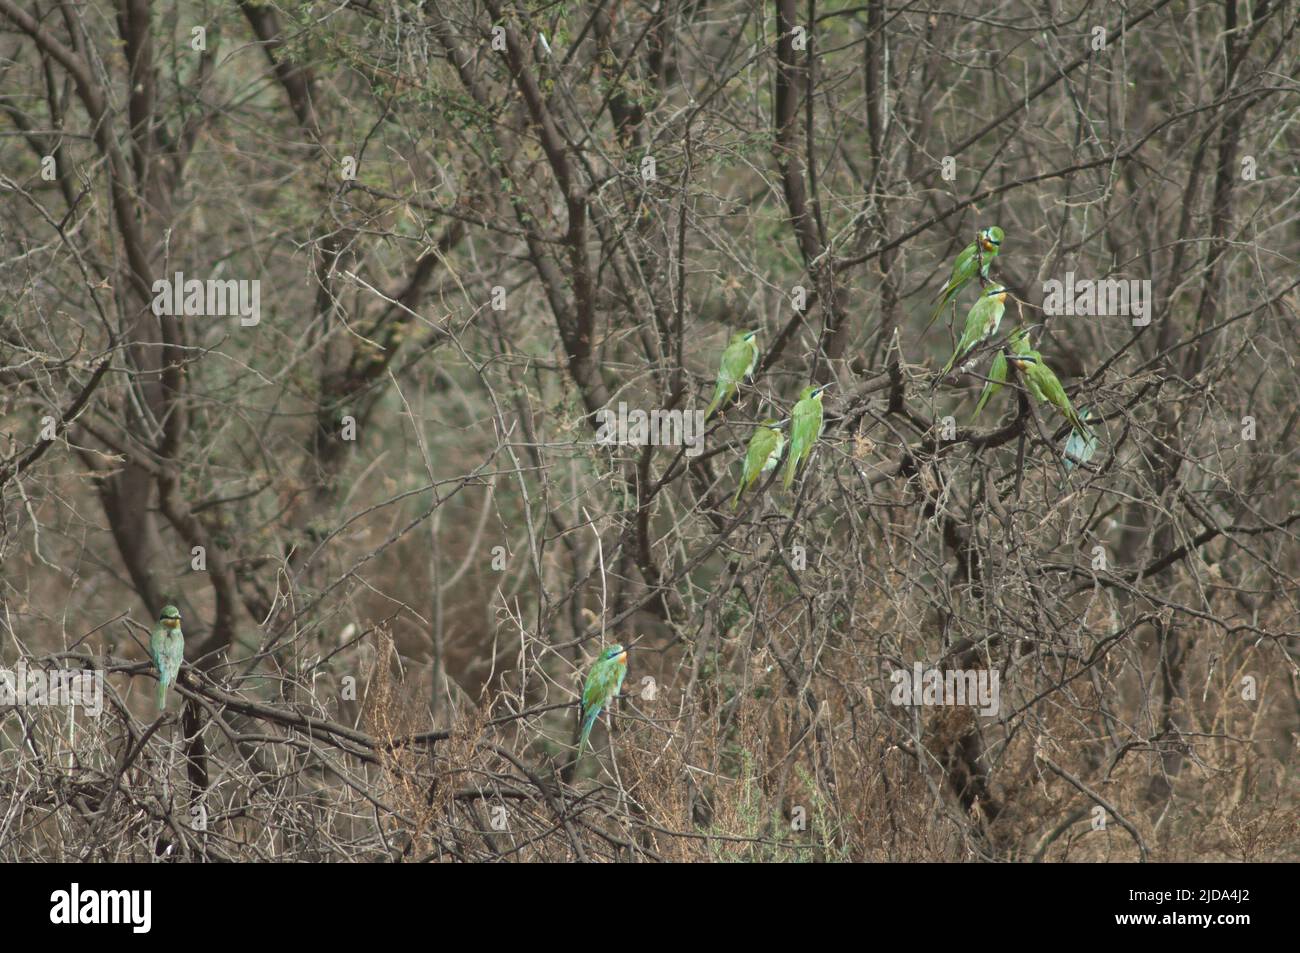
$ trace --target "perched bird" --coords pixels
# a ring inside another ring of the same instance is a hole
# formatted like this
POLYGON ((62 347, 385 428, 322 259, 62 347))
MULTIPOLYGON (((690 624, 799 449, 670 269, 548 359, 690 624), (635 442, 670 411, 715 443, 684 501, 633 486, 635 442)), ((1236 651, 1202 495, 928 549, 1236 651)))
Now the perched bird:
POLYGON ((1013 354, 1007 358, 1023 376, 1028 391, 1035 400, 1052 404, 1073 427, 1086 435, 1091 437, 1091 431, 1081 419, 1073 407, 1059 380, 1039 355, 1013 354))
POLYGON ((627 671, 627 651, 618 643, 605 649, 592 667, 586 680, 582 696, 580 714, 582 725, 578 753, 580 757, 595 723, 602 710, 609 706, 613 698, 619 694, 627 671))
POLYGON ((732 504, 732 510, 737 509, 742 493, 751 487, 761 474, 769 472, 777 467, 785 445, 785 437, 777 428, 777 421, 768 419, 755 429, 748 444, 743 464, 742 477, 732 504))
POLYGON ((714 396, 705 413, 705 420, 709 419, 718 407, 731 398, 736 392, 740 383, 751 375, 756 365, 758 356, 757 330, 737 332, 733 335, 721 358, 714 396))
POLYGON ((150 635, 149 652, 159 674, 157 690, 157 705, 160 712, 166 709, 168 687, 174 684, 184 656, 184 643, 179 610, 172 604, 163 607, 150 635))
POLYGON ((992 285, 985 290, 968 312, 963 333, 952 356, 942 370, 938 379, 945 377, 956 363, 964 358, 976 346, 994 335, 997 331, 1005 311, 1005 301, 1008 293, 1006 287, 999 285, 992 285))
MULTIPOLYGON (((1098 447, 1099 441, 1095 433, 1090 432, 1086 434, 1078 429, 1074 429, 1069 436, 1063 450, 1063 459, 1066 470, 1071 471, 1077 466, 1089 462, 1094 455, 1098 447)), ((1086 424, 1093 424, 1100 423, 1100 419, 1093 414, 1089 408, 1081 408, 1080 416, 1086 424)))
POLYGON ((955 260, 950 277, 939 293, 939 301, 926 327, 932 326, 949 302, 977 273, 987 279, 992 260, 998 255, 1004 236, 1003 230, 996 225, 979 230, 976 241, 962 249, 955 260))
POLYGON ((991 363, 988 378, 982 389, 969 421, 973 425, 987 402, 1000 391, 1006 380, 1007 374, 1007 363, 1003 352, 999 350, 991 363))
POLYGON ((783 484, 787 490, 791 487, 798 468, 811 453, 814 445, 824 429, 822 398, 827 385, 818 386, 813 385, 804 388, 792 411, 790 444, 783 484))
MULTIPOLYGON (((990 366, 989 379, 984 385, 972 415, 971 422, 973 424, 987 402, 1000 391, 1006 380, 1007 372, 1007 361, 1001 348, 996 354, 990 366)), ((1011 333, 1009 341, 1011 349, 1014 353, 1039 356, 1037 351, 1033 349, 1029 341, 1027 331, 1021 327, 1011 333)))

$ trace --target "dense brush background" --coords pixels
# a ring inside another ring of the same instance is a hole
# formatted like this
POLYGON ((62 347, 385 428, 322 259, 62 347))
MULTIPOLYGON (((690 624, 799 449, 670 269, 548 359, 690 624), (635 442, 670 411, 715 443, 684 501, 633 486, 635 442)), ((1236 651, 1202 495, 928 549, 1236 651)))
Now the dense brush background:
POLYGON ((1297 315, 1300 245, 1300 10, 1288 0, 851 3, 184 0, 0 0, 0 664, 105 670, 105 713, 0 706, 0 859, 577 860, 1296 860, 1299 821, 1295 772, 1300 729, 1297 315), (1002 330, 1025 323, 1075 399, 1106 417, 1093 465, 1064 476, 1057 419, 1005 392, 970 425, 984 364, 930 391, 953 342, 946 320, 922 331, 953 256, 989 223, 1007 231, 994 274, 1014 292, 1002 330), (759 371, 693 458, 672 447, 596 446, 594 412, 603 407, 702 409, 729 334, 761 327, 759 371), (753 421, 785 414, 809 380, 829 382, 826 435, 793 493, 773 485, 728 509, 753 421), (889 671, 913 663, 999 672, 1001 714, 891 705, 889 671), (1043 282, 1066 273, 1151 281, 1151 324, 1115 317, 1044 317, 1043 282), (153 281, 174 274, 261 281, 261 321, 152 315, 153 281), (579 680, 603 645, 631 646, 626 695, 573 766, 579 680), (146 629, 167 601, 181 607, 188 647, 182 704, 157 721, 146 629))

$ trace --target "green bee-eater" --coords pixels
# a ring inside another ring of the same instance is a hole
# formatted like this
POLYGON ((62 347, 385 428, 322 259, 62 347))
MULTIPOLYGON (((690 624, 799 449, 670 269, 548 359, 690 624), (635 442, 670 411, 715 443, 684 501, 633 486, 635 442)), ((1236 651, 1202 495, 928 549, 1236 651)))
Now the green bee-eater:
MULTIPOLYGON (((1089 462, 1096 452, 1099 443, 1097 435, 1091 432, 1085 433, 1077 429, 1073 429, 1066 442, 1063 452, 1063 459, 1066 470, 1071 471, 1077 466, 1089 462)), ((1085 423, 1093 424, 1099 423, 1101 419, 1092 414, 1090 408, 1082 408, 1079 415, 1085 423)))
POLYGON ((149 653, 159 673, 157 692, 157 705, 160 711, 166 709, 167 691, 170 685, 174 684, 184 656, 184 643, 179 610, 173 605, 167 605, 161 610, 158 620, 150 633, 149 653))
POLYGON ((1004 236, 1003 230, 996 225, 979 230, 976 240, 963 249, 955 259, 950 277, 940 291, 938 303, 926 327, 927 330, 937 319, 948 303, 978 273, 987 279, 992 260, 998 255, 1004 236))
POLYGON ((1007 372, 1007 363, 1003 353, 999 350, 991 363, 988 376, 989 380, 985 382, 970 419, 971 425, 975 422, 987 402, 1000 391, 1006 380, 1007 372))
POLYGON ((590 670, 583 690, 580 715, 582 724, 578 753, 580 757, 599 714, 606 708, 620 691, 627 672, 627 651, 618 643, 605 649, 590 670))
POLYGON ((824 429, 822 398, 827 385, 819 386, 814 385, 804 388, 792 411, 790 445, 783 482, 784 488, 788 490, 792 485, 798 468, 810 455, 814 445, 824 429))
POLYGON ((721 358, 714 395, 705 415, 706 421, 712 416, 716 409, 735 394, 741 382, 751 375, 756 365, 759 351, 756 337, 758 330, 737 332, 733 335, 721 358))
POLYGON ((940 373, 939 379, 945 377, 956 363, 964 358, 973 348, 996 333, 1004 314, 1007 289, 1000 285, 992 285, 985 290, 970 309, 967 316, 963 333, 951 357, 940 373))
POLYGON ((743 464, 742 477, 732 504, 732 510, 737 509, 742 493, 751 487, 761 474, 769 472, 777 467, 785 445, 785 437, 776 427, 776 421, 768 419, 756 428, 748 444, 743 464))
POLYGON ((1052 404, 1074 428, 1090 436, 1090 430, 1075 411, 1059 380, 1040 356, 1025 354, 1012 354, 1008 359, 1022 375, 1028 391, 1035 400, 1052 404))
MULTIPOLYGON (((972 425, 988 401, 1000 391, 1007 378, 1007 363, 1003 351, 999 349, 990 366, 989 379, 984 385, 970 420, 972 425)), ((1025 329, 1019 328, 1012 333, 1009 342, 1014 353, 1038 356, 1038 352, 1032 348, 1025 329)))

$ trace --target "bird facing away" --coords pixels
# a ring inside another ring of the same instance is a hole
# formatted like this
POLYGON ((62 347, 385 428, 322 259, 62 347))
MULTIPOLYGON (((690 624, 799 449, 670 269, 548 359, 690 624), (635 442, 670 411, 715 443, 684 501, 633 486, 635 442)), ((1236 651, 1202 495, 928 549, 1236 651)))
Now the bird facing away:
POLYGON ((975 241, 964 248, 956 258, 949 278, 939 293, 939 300, 926 327, 926 331, 934 323, 953 297, 978 274, 986 279, 993 259, 998 255, 1004 236, 1003 230, 997 226, 992 226, 980 230, 975 241))
MULTIPOLYGON (((972 425, 988 401, 1000 391, 1007 378, 1007 364, 1004 352, 999 350, 992 361, 988 377, 989 381, 985 383, 971 417, 972 425)), ((1012 334, 1009 341, 1012 352, 1039 357, 1038 352, 1031 347, 1026 329, 1018 328, 1012 334)))
POLYGON ((1000 391, 1006 380, 1007 374, 1007 362, 1003 353, 998 350, 991 363, 988 378, 982 389, 969 421, 973 425, 987 402, 1000 391))
POLYGON ((1005 302, 1007 295, 1007 289, 999 284, 988 287, 969 310, 962 335, 951 357, 941 372, 938 379, 945 377, 954 366, 979 344, 996 334, 1005 311, 1005 302))
POLYGON ((776 421, 768 419, 755 429, 748 444, 743 463, 742 477, 732 504, 732 511, 737 508, 743 492, 751 487, 761 474, 769 472, 777 467, 785 445, 785 437, 776 427, 776 421))
POLYGON ((591 731, 601 711, 610 705, 612 700, 620 691, 627 672, 627 651, 618 643, 605 649, 591 668, 586 680, 582 696, 580 714, 582 725, 578 751, 580 758, 591 731))
POLYGON ((1091 431, 1077 414, 1057 377, 1040 356, 1024 354, 1011 354, 1008 359, 1022 375, 1028 391, 1035 401, 1051 403, 1073 427, 1086 435, 1091 436, 1091 431))
POLYGON ((733 335, 721 358, 714 395, 705 413, 705 421, 709 419, 718 408, 735 394, 741 382, 752 374, 758 359, 757 330, 737 332, 733 335))
POLYGON ((804 388, 792 411, 790 446, 783 483, 785 489, 790 490, 800 464, 811 454, 814 444, 824 429, 822 398, 827 385, 819 386, 813 385, 804 388))
MULTIPOLYGON (((1070 434, 1063 449, 1063 460, 1066 471, 1071 471, 1077 466, 1088 463, 1098 449, 1099 441, 1095 433, 1084 433, 1077 429, 1073 429, 1070 434)), ((1100 418, 1094 415, 1089 408, 1081 408, 1080 416, 1086 424, 1100 423, 1100 418)))
POLYGON ((157 706, 160 711, 165 711, 168 687, 174 684, 184 656, 184 643, 179 610, 173 604, 164 606, 150 634, 149 653, 159 674, 157 689, 157 706))

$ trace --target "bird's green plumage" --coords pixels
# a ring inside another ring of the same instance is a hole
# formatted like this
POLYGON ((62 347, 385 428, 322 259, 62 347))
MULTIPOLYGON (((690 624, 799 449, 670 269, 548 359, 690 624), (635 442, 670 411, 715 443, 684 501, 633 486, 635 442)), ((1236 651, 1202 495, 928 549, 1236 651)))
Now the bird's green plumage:
MULTIPOLYGON (((984 407, 1001 389, 1007 378, 1007 362, 1003 351, 999 350, 992 361, 988 376, 990 380, 985 383, 971 417, 972 425, 984 407)), ((1030 344, 1026 330, 1021 327, 1012 332, 1009 341, 1012 353, 1039 356, 1030 344)))
POLYGON ((173 605, 167 605, 161 611, 158 619, 151 631, 149 646, 150 655, 159 674, 156 699, 159 710, 166 710, 167 689, 175 683, 184 655, 184 644, 179 610, 173 605))
POLYGON ((742 331, 733 335, 721 358, 714 395, 705 413, 705 420, 709 419, 718 408, 735 394, 741 382, 751 375, 756 365, 758 356, 757 331, 742 331))
POLYGON ((1026 387, 1030 394, 1035 400, 1052 404, 1074 428, 1087 435, 1091 435, 1091 431, 1081 419, 1073 407, 1058 378, 1040 357, 1029 355, 1013 355, 1011 359, 1023 376, 1026 387))
POLYGON ((1005 382, 1008 368, 1005 357, 1000 350, 995 356, 991 364, 988 376, 989 380, 985 382, 976 405, 972 413, 971 422, 973 424, 987 403, 1001 388, 1005 382))
POLYGON ((950 301, 977 273, 987 278, 992 260, 998 255, 1005 234, 999 226, 991 226, 980 230, 975 241, 964 248, 954 261, 951 274, 939 294, 939 300, 926 326, 927 330, 934 323, 950 301))
POLYGON ((998 284, 985 290, 970 309, 967 316, 963 333, 951 357, 941 372, 940 377, 946 376, 953 366, 962 359, 976 346, 996 333, 1005 311, 1005 300, 1008 290, 998 284))
POLYGON ((749 489, 762 473, 769 472, 777 466, 785 444, 785 436, 775 428, 776 421, 768 420, 755 429, 748 444, 743 464, 742 477, 732 504, 732 510, 737 509, 742 493, 749 489))
POLYGON ((813 386, 805 387, 792 411, 791 420, 791 435, 783 483, 785 490, 792 486, 797 471, 802 462, 811 454, 814 444, 821 434, 823 427, 822 395, 825 387, 813 386))
POLYGON ((599 714, 620 691, 627 671, 627 653, 621 645, 616 644, 605 649, 589 671, 582 695, 580 717, 582 724, 578 753, 580 757, 599 714))

